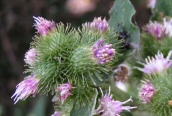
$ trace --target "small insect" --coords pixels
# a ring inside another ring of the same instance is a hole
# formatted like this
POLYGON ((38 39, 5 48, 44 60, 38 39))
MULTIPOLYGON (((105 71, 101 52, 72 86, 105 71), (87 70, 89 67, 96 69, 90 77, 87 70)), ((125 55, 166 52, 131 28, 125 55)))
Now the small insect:
POLYGON ((129 75, 129 71, 128 67, 127 67, 123 65, 119 66, 119 68, 115 70, 114 71, 114 77, 115 81, 124 81, 128 80, 129 75))
POLYGON ((118 39, 121 40, 119 39, 124 39, 124 43, 123 44, 124 48, 129 49, 130 47, 130 35, 124 30, 123 32, 119 32, 118 35, 118 39))

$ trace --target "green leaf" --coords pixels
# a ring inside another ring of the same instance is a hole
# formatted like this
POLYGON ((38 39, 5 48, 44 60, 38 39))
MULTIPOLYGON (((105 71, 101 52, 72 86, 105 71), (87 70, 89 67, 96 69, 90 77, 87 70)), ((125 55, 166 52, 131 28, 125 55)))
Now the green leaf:
POLYGON ((95 88, 95 93, 93 97, 92 95, 92 100, 87 104, 84 106, 82 106, 78 108, 78 104, 75 103, 71 112, 70 116, 92 116, 93 115, 96 103, 98 93, 96 89, 95 88))
POLYGON ((152 18, 154 20, 162 19, 164 16, 168 16, 172 17, 172 6, 171 8, 172 4, 172 0, 157 0, 156 3, 155 8, 153 10, 153 14, 154 14, 152 18))
POLYGON ((115 31, 120 32, 126 32, 129 36, 129 40, 130 44, 133 48, 137 48, 139 47, 138 45, 140 41, 140 31, 138 27, 133 24, 131 20, 133 15, 136 13, 136 12, 133 6, 129 0, 116 0, 114 3, 114 5, 110 11, 110 13, 109 11, 110 17, 109 22, 108 22, 111 27, 115 29, 115 31))

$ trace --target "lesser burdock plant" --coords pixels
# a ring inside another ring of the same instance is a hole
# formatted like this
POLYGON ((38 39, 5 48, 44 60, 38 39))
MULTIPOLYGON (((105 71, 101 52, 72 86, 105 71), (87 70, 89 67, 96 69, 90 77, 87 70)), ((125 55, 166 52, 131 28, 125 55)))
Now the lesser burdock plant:
MULTIPOLYGON (((25 69, 26 76, 24 80, 17 85, 16 90, 12 97, 14 98, 15 104, 20 100, 24 100, 30 96, 35 96, 40 93, 46 95, 54 95, 52 100, 54 107, 54 112, 51 116, 134 116, 145 116, 145 114, 151 116, 172 116, 172 72, 171 68, 172 40, 172 19, 166 18, 167 17, 172 17, 172 13, 166 10, 162 10, 166 1, 161 5, 161 0, 151 0, 148 6, 152 11, 154 15, 152 16, 151 21, 142 28, 142 32, 140 37, 140 29, 132 23, 132 18, 135 13, 135 11, 129 0, 116 0, 112 8, 109 13, 111 18, 108 21, 104 18, 99 17, 90 22, 83 23, 83 25, 79 28, 74 28, 69 24, 58 23, 39 17, 34 17, 34 26, 37 31, 30 46, 30 48, 25 55, 26 71, 25 69), (125 88, 125 92, 116 87, 115 84, 119 82, 125 88), (159 15, 157 14, 159 10, 164 13, 165 18, 158 18, 159 15)), ((172 4, 169 0, 169 4, 172 4)))

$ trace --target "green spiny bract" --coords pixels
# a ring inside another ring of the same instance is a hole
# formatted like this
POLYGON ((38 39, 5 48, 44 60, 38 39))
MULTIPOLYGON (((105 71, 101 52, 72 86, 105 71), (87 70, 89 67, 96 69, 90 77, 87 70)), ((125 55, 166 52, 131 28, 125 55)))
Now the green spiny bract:
POLYGON ((170 69, 167 70, 163 72, 158 74, 154 74, 152 75, 147 77, 151 82, 155 89, 155 93, 150 103, 146 104, 147 105, 154 116, 171 116, 172 114, 172 107, 169 102, 170 102, 171 99, 172 101, 172 91, 171 93, 172 87, 172 70, 170 69))
POLYGON ((80 45, 82 46, 78 46, 73 52, 73 54, 70 60, 71 69, 70 70, 74 73, 72 74, 76 74, 72 77, 75 78, 75 83, 83 83, 81 84, 85 86, 85 82, 87 84, 93 81, 92 85, 95 84, 94 79, 94 78, 97 79, 97 78, 102 81, 104 80, 101 80, 102 76, 101 76, 102 74, 101 73, 107 73, 108 71, 105 67, 97 64, 97 61, 93 56, 91 47, 93 46, 80 45), (95 74, 99 73, 98 75, 95 74))
POLYGON ((147 57, 148 56, 154 56, 158 51, 158 50, 164 54, 164 56, 167 56, 169 51, 172 49, 171 44, 172 46, 172 41, 171 37, 168 36, 162 39, 163 40, 158 40, 155 38, 145 33, 142 33, 141 42, 141 49, 140 47, 141 51, 141 55, 143 59, 147 57))
POLYGON ((97 82, 103 82, 105 78, 103 77, 110 72, 115 65, 119 57, 121 57, 120 48, 122 48, 122 40, 118 40, 116 35, 113 31, 109 29, 108 31, 104 33, 94 32, 88 29, 83 27, 83 30, 77 30, 69 26, 66 27, 62 24, 58 24, 54 30, 50 32, 45 36, 39 36, 39 35, 34 38, 34 42, 31 43, 31 48, 35 48, 37 51, 37 56, 34 65, 30 66, 26 71, 27 72, 32 73, 36 75, 36 77, 40 79, 39 86, 39 92, 44 94, 48 94, 48 92, 55 91, 59 85, 64 83, 71 82, 73 87, 71 94, 70 99, 74 99, 79 104, 83 105, 90 100, 93 93, 95 92, 92 92, 93 86, 96 86, 97 82), (103 38, 105 43, 112 44, 112 46, 116 52, 114 58, 110 61, 106 63, 102 64, 98 64, 96 59, 93 54, 92 47, 100 38, 103 38))

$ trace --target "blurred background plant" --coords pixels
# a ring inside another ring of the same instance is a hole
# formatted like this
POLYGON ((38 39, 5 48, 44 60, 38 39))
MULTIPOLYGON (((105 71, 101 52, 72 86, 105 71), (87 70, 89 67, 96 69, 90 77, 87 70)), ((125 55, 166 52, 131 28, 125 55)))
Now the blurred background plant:
MULTIPOLYGON (((23 74, 24 68, 24 56, 25 52, 29 49, 30 43, 32 40, 31 38, 35 35, 35 31, 33 27, 32 29, 33 23, 33 16, 41 16, 47 19, 53 20, 56 22, 70 23, 74 27, 79 27, 83 23, 92 21, 94 17, 106 17, 106 19, 109 19, 109 15, 108 13, 112 6, 114 1, 112 0, 0 0, 0 45, 1 43, 0 50, 0 116, 50 116, 53 112, 53 106, 51 101, 52 97, 51 96, 45 97, 47 96, 38 96, 34 99, 30 97, 28 100, 19 102, 15 106, 11 97, 15 90, 18 83, 24 79, 25 75, 23 74)), ((151 15, 151 10, 146 7, 150 1, 140 0, 131 0, 137 12, 133 19, 133 23, 141 27, 146 24, 149 20, 151 15)))

